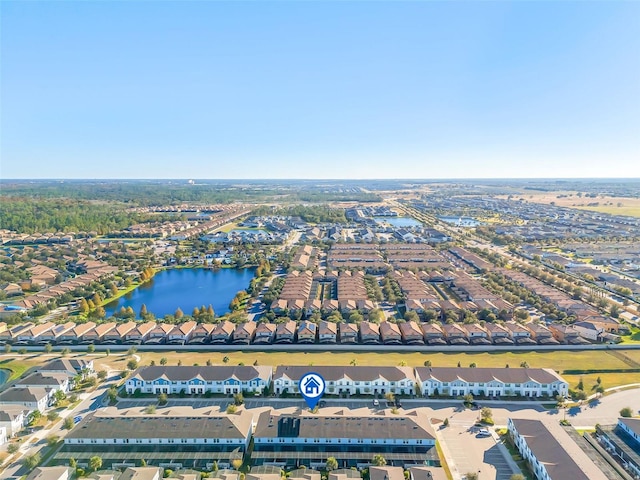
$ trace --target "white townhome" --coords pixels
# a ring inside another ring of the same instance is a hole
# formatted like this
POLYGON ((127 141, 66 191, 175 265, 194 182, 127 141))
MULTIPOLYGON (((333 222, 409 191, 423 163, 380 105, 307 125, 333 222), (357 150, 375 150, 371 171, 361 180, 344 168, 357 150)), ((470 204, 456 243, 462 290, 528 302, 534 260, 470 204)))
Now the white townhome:
POLYGON ((311 372, 319 374, 325 381, 326 385, 325 394, 336 395, 344 394, 351 395, 359 394, 364 395, 383 395, 387 393, 393 393, 397 395, 411 395, 415 393, 415 378, 412 367, 380 367, 358 366, 290 366, 288 367, 278 367, 274 379, 274 391, 277 395, 284 393, 299 393, 298 386, 300 378, 305 374, 311 372))
POLYGON ((457 368, 415 367, 416 378, 423 396, 439 395, 462 396, 470 393, 474 395, 481 395, 493 397, 521 395, 526 397, 555 396, 559 394, 564 396, 568 394, 568 383, 552 369, 526 368, 457 368))
POLYGON ((225 394, 232 394, 246 392, 261 393, 270 386, 272 377, 272 368, 267 366, 151 366, 138 368, 126 383, 126 392, 130 394, 139 389, 141 393, 194 394, 214 393, 225 394))
POLYGON ((603 480, 607 478, 586 454, 559 425, 546 425, 539 420, 513 419, 509 418, 508 423, 508 430, 514 444, 522 456, 529 464, 537 480, 603 480))

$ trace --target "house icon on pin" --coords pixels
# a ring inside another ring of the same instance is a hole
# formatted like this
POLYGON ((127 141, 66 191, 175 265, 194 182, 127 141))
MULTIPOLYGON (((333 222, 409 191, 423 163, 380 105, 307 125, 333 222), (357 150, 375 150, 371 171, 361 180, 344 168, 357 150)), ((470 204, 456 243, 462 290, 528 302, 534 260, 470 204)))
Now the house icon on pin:
POLYGON ((320 384, 318 383, 314 377, 309 377, 305 382, 303 386, 304 386, 306 396, 307 395, 315 395, 319 393, 320 384))

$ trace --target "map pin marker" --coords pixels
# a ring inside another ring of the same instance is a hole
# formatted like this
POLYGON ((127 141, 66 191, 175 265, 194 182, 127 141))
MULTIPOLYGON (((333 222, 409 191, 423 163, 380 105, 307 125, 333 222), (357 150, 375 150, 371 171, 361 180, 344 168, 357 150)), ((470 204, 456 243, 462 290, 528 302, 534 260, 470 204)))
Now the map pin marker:
POLYGON ((314 410, 325 390, 325 381, 318 373, 310 372, 302 376, 299 382, 299 388, 300 392, 310 409, 314 410))

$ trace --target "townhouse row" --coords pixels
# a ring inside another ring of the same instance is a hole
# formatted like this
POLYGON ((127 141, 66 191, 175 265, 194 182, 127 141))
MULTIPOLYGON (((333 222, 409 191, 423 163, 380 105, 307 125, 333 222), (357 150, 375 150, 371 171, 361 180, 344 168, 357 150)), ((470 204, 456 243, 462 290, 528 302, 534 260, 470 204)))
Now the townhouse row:
POLYGON ((276 395, 299 394, 299 381, 306 373, 313 372, 322 376, 325 382, 325 394, 340 396, 358 395, 380 397, 388 393, 407 396, 421 395, 427 397, 440 395, 449 396, 463 396, 469 394, 493 397, 513 396, 534 397, 551 397, 568 394, 568 383, 552 369, 520 368, 469 368, 423 367, 323 366, 280 366, 275 369, 265 366, 149 366, 140 368, 124 383, 127 394, 138 392, 148 394, 233 394, 247 392, 262 394, 272 390, 276 395))
POLYGON ((322 413, 287 413, 272 409, 241 410, 235 414, 226 414, 210 407, 196 408, 184 406, 161 408, 150 414, 141 408, 119 409, 111 407, 90 413, 65 437, 63 446, 55 455, 52 463, 65 465, 73 457, 79 465, 88 461, 91 456, 98 455, 103 459, 103 468, 120 468, 127 463, 138 464, 142 457, 149 466, 166 466, 170 463, 172 469, 189 468, 212 470, 215 462, 218 468, 228 468, 237 460, 255 465, 268 465, 285 468, 304 466, 308 468, 324 468, 327 457, 335 457, 340 467, 368 468, 375 454, 383 455, 389 465, 406 466, 420 464, 438 464, 434 432, 427 417, 422 414, 408 415, 395 415, 388 412, 382 415, 356 413, 344 408, 325 408, 322 413))
POLYGON ((239 345, 292 344, 323 344, 444 345, 533 345, 584 344, 590 341, 619 341, 620 337, 610 331, 611 323, 600 320, 606 317, 595 317, 589 321, 578 322, 574 325, 533 323, 521 324, 513 321, 501 323, 477 323, 473 324, 403 321, 396 323, 384 321, 379 324, 367 321, 357 323, 341 323, 285 320, 277 323, 244 322, 236 324, 226 320, 216 324, 201 324, 191 321, 175 324, 136 321, 75 324, 71 322, 57 324, 52 322, 38 323, 27 322, 8 328, 5 323, 0 323, 0 344, 10 344, 16 346, 43 345, 116 345, 121 344, 138 345, 235 344, 239 345))

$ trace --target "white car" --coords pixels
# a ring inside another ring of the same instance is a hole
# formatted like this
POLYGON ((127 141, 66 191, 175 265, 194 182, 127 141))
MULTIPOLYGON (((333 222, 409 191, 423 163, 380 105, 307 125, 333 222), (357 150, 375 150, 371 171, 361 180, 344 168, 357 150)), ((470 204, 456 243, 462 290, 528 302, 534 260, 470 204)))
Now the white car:
POLYGON ((491 432, 487 429, 480 429, 476 436, 479 438, 491 437, 491 432))
POLYGON ((375 406, 379 406, 379 401, 378 399, 374 399, 373 401, 373 405, 375 406))

